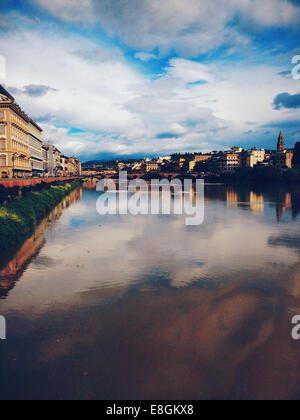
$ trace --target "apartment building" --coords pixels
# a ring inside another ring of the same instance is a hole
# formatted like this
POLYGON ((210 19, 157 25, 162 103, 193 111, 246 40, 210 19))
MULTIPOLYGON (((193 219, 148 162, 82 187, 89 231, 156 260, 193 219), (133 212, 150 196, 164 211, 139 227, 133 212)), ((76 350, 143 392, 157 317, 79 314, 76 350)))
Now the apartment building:
POLYGON ((241 156, 242 162, 242 166, 245 167, 252 168, 259 163, 260 163, 264 162, 266 154, 265 150, 264 149, 260 150, 256 148, 253 148, 253 149, 243 152, 241 156))
POLYGON ((196 164, 198 162, 204 163, 212 159, 212 155, 210 154, 198 154, 200 155, 195 155, 195 160, 196 164))
POLYGON ((43 162, 44 176, 49 177, 54 177, 55 175, 55 148, 53 144, 49 143, 43 143, 42 147, 43 155, 43 162))
POLYGON ((221 158, 217 160, 217 171, 221 173, 231 173, 236 171, 241 165, 240 154, 238 153, 224 153, 221 158))
POLYGON ((68 175, 73 176, 81 176, 82 172, 82 167, 81 162, 79 159, 72 157, 70 158, 68 158, 68 175))
POLYGON ((160 166, 157 162, 158 161, 152 160, 154 161, 150 161, 146 163, 146 172, 150 173, 151 172, 157 172, 159 170, 160 166))
POLYGON ((68 174, 68 157, 67 157, 63 155, 61 157, 61 164, 62 172, 62 176, 67 176, 68 174))
POLYGON ((0 85, 0 178, 26 177, 31 176, 32 171, 30 159, 29 140, 29 127, 30 119, 25 113, 16 103, 14 98, 0 85))
POLYGON ((0 84, 0 178, 26 178, 31 176, 38 177, 45 176, 49 177, 75 175, 81 175, 81 163, 79 159, 65 157, 52 143, 42 143, 42 130, 36 122, 27 115, 17 104, 13 96, 0 84))
POLYGON ((195 155, 195 159, 189 162, 189 169, 191 172, 194 171, 195 167, 196 167, 197 163, 206 163, 212 159, 212 155, 210 154, 197 154, 199 155, 195 155))
POLYGON ((30 118, 29 127, 29 146, 30 160, 32 172, 32 176, 39 177, 43 175, 44 171, 43 162, 42 139, 42 129, 30 118))

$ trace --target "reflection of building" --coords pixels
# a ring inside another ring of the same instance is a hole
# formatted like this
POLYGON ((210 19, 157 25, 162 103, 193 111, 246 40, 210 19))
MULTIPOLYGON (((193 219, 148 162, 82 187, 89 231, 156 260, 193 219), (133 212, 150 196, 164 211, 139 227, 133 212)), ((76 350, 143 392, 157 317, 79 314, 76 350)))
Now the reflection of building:
POLYGON ((288 194, 287 192, 283 200, 278 200, 276 207, 277 221, 280 222, 284 213, 284 211, 289 210, 293 208, 292 198, 292 194, 289 192, 288 194))
POLYGON ((27 177, 31 175, 31 169, 29 143, 29 125, 30 119, 15 102, 15 100, 0 84, 0 177, 27 177))
POLYGON ((82 195, 82 188, 75 190, 66 198, 52 211, 48 217, 43 220, 35 230, 34 234, 28 239, 24 243, 22 247, 14 257, 10 260, 5 268, 0 271, 0 297, 7 296, 9 291, 14 287, 19 276, 35 256, 39 253, 45 242, 44 236, 46 228, 51 224, 55 223, 61 215, 63 210, 75 202, 81 199, 82 195))
POLYGON ((237 192, 233 191, 227 191, 227 197, 226 202, 228 207, 234 207, 234 208, 238 206, 239 199, 238 196, 237 192))
POLYGON ((262 213, 264 212, 264 196, 261 194, 259 195, 251 191, 250 194, 250 209, 255 212, 262 213))

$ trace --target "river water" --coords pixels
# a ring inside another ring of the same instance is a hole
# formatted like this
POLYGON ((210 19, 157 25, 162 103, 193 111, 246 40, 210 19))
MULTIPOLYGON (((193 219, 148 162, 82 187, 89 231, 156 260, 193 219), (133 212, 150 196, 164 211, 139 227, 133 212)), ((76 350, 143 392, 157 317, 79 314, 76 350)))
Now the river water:
POLYGON ((205 186, 205 218, 202 226, 185 226, 184 216, 100 216, 96 211, 96 201, 99 195, 91 184, 75 191, 55 209, 10 261, 1 261, 0 282, 0 314, 6 317, 8 339, 0 342, 0 399, 283 399, 300 399, 300 341, 294 341, 291 335, 293 315, 300 315, 300 198, 298 190, 273 188, 260 191, 215 185, 205 186))

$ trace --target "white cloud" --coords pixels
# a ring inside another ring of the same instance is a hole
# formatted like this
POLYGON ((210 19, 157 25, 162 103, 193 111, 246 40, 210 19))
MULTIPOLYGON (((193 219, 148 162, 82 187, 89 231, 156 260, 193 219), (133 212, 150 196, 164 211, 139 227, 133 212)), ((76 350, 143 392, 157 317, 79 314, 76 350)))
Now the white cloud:
POLYGON ((94 22, 93 7, 93 0, 31 0, 39 6, 45 9, 52 14, 59 17, 61 19, 73 22, 94 22))
POLYGON ((188 83, 193 83, 201 81, 207 82, 211 82, 213 79, 212 75, 208 67, 200 63, 180 58, 170 59, 170 67, 167 69, 170 75, 176 78, 178 78, 188 83))
MULTIPOLYGON (((172 59, 162 75, 156 79, 140 74, 131 64, 127 63, 120 49, 104 47, 82 37, 57 33, 25 30, 21 33, 9 32, 1 35, 0 52, 6 57, 8 74, 6 85, 19 89, 16 99, 31 116, 44 120, 45 138, 54 142, 68 155, 92 156, 102 153, 122 155, 135 154, 154 154, 165 152, 192 150, 203 151, 223 148, 230 144, 250 141, 241 135, 250 129, 245 121, 253 121, 259 126, 278 118, 278 112, 272 108, 273 98, 281 91, 296 93, 297 86, 293 80, 281 77, 278 73, 282 69, 268 66, 238 67, 234 65, 223 68, 217 65, 205 66, 194 61, 180 58, 172 59), (46 94, 33 97, 24 94, 24 86, 48 86, 46 94), (70 127, 82 129, 83 133, 69 134, 70 127), (205 79, 207 84, 192 84, 205 79)), ((289 111, 289 118, 299 119, 299 111, 289 111)))
POLYGON ((157 59, 157 56, 154 54, 143 52, 139 52, 135 54, 135 58, 136 58, 144 62, 147 62, 154 59, 157 59))
POLYGON ((99 23, 110 37, 118 36, 126 44, 133 48, 149 52, 158 47, 162 56, 170 51, 174 50, 183 57, 194 57, 219 46, 231 44, 239 46, 247 45, 248 41, 246 27, 264 27, 298 25, 300 16, 300 10, 287 0, 184 0, 100 0, 64 0, 32 0, 60 19, 72 22, 89 23, 99 23), (229 24, 238 16, 241 25, 233 26, 229 24))

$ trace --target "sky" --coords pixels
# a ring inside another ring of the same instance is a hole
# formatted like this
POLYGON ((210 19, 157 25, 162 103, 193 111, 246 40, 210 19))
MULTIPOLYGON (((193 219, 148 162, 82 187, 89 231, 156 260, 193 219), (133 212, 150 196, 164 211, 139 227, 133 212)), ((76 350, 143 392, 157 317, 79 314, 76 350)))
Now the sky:
POLYGON ((167 155, 176 152, 204 152, 227 149, 233 146, 275 148, 280 129, 283 133, 287 147, 293 147, 300 137, 300 68, 296 67, 300 60, 300 0, 66 0, 0 0, 0 63, 6 62, 6 75, 0 70, 0 81, 10 92, 23 109, 42 126, 44 140, 51 141, 66 155, 78 156, 84 161, 103 159, 167 155))

